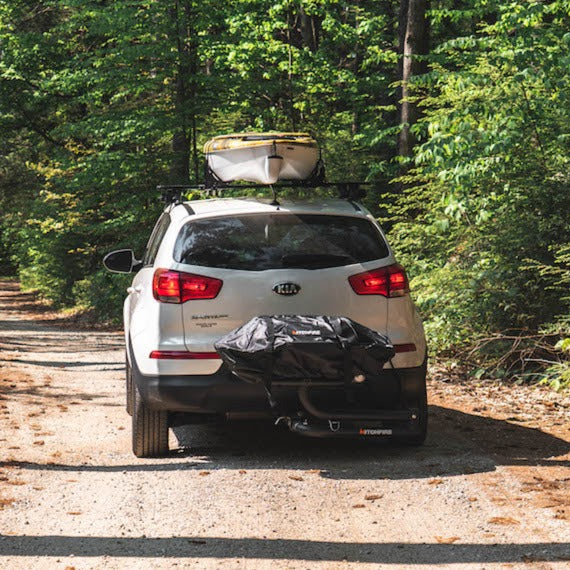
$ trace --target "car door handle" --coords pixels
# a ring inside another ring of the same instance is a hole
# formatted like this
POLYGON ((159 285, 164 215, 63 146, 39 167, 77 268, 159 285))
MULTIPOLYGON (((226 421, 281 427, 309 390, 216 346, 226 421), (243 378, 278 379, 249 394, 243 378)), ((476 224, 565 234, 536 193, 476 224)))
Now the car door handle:
POLYGON ((131 286, 127 288, 127 292, 130 294, 132 294, 136 292, 139 293, 142 291, 142 286, 138 286, 134 287, 131 286))

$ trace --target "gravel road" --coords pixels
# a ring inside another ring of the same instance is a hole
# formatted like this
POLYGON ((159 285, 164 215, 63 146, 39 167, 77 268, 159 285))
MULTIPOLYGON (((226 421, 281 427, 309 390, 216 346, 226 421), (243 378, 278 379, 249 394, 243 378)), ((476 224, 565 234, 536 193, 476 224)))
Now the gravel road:
POLYGON ((171 434, 172 454, 166 459, 138 460, 130 453, 130 419, 123 407, 124 348, 120 332, 77 330, 38 310, 29 295, 20 293, 14 282, 0 281, 0 567, 4 569, 170 568, 293 569, 470 568, 570 568, 570 450, 568 398, 535 388, 452 382, 440 371, 430 383, 430 434, 424 447, 413 449, 391 445, 368 445, 304 439, 266 424, 227 424, 182 428, 171 434))

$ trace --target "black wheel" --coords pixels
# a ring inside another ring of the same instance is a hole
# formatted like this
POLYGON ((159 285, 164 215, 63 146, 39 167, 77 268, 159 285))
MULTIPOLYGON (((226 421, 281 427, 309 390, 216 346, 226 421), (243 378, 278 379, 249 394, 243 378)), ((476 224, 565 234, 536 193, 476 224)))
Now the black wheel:
POLYGON ((126 358, 126 410, 129 415, 133 416, 133 400, 132 383, 133 385, 132 376, 132 369, 128 361, 128 358, 126 358))
POLYGON ((168 452, 169 448, 168 443, 168 412, 152 410, 145 404, 140 394, 135 382, 132 382, 132 443, 133 453, 138 457, 156 457, 164 455, 168 452))

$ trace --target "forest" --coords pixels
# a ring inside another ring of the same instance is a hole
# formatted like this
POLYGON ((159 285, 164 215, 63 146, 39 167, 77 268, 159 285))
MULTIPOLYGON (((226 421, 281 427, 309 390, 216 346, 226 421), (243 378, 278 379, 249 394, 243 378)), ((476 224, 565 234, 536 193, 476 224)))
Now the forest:
POLYGON ((309 132, 321 143, 328 179, 366 180, 370 185, 364 203, 381 222, 410 277, 412 292, 424 319, 432 356, 451 366, 463 367, 477 379, 484 375, 516 382, 542 382, 558 389, 570 386, 570 2, 566 0, 385 0, 227 0, 223 3, 210 0, 0 0, 0 274, 16 276, 25 289, 34 290, 56 307, 83 312, 100 321, 120 321, 122 298, 130 277, 107 274, 101 262, 104 253, 127 246, 141 253, 161 206, 157 184, 203 182, 203 144, 213 136, 233 132, 283 130, 309 132))

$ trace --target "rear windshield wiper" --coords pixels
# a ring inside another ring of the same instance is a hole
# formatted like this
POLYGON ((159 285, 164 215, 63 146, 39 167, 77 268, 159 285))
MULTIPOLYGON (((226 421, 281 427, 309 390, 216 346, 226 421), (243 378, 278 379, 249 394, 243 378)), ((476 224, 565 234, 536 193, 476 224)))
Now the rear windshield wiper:
POLYGON ((319 253, 315 254, 309 253, 296 253, 283 255, 281 259, 284 266, 289 267, 316 268, 320 268, 352 264, 356 262, 351 256, 334 254, 319 253))

